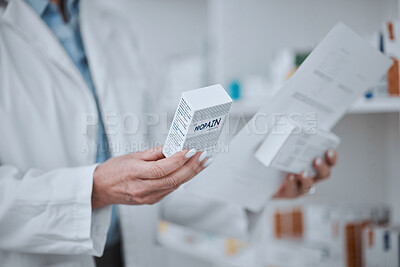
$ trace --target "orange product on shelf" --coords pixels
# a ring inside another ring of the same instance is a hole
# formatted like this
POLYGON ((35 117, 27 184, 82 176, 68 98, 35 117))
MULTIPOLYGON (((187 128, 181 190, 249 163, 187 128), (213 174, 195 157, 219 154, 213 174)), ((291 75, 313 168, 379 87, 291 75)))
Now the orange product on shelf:
POLYGON ((399 60, 395 58, 392 58, 393 62, 393 64, 390 69, 389 69, 387 74, 388 86, 388 92, 390 96, 399 96, 400 94, 400 86, 399 75, 400 71, 399 64, 399 60))
POLYGON ((372 227, 371 226, 368 230, 368 247, 371 248, 373 247, 374 243, 374 231, 372 227))
POLYGON ((282 237, 282 232, 281 217, 281 213, 278 211, 277 210, 274 214, 274 235, 276 239, 281 239, 282 237))
POLYGON ((303 216, 303 211, 299 208, 295 208, 285 212, 278 211, 280 210, 275 211, 274 216, 274 235, 276 239, 289 238, 303 238, 304 229, 303 216))
POLYGON ((352 223, 348 223, 345 227, 345 239, 346 261, 346 266, 349 267, 361 267, 362 265, 362 233, 363 223, 351 222, 352 223))
POLYGON ((388 29, 389 37, 390 40, 394 41, 395 38, 394 33, 394 27, 392 22, 388 22, 387 25, 388 29))
POLYGON ((294 209, 292 212, 292 217, 293 233, 293 237, 300 238, 304 237, 303 236, 303 214, 301 209, 294 209))

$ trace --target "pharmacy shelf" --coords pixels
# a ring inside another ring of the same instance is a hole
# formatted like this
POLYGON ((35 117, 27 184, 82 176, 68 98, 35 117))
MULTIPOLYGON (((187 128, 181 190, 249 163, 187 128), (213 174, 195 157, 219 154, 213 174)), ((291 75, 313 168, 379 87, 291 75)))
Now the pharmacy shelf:
MULTIPOLYGON (((348 113, 351 114, 377 113, 383 113, 400 112, 400 97, 379 97, 371 99, 363 99, 358 101, 349 109, 348 113)), ((256 113, 263 104, 267 103, 269 99, 268 97, 254 97, 245 99, 235 102, 232 107, 230 114, 236 116, 250 116, 256 113)))
MULTIPOLYGON (((400 97, 378 97, 371 99, 363 99, 355 102, 353 106, 349 109, 348 114, 356 114, 379 113, 389 113, 400 112, 400 97)), ((253 97, 245 99, 242 99, 233 103, 230 113, 231 116, 238 117, 244 116, 248 117, 254 115, 266 102, 267 104, 271 97, 253 97)), ((176 107, 172 107, 170 103, 163 105, 169 114, 174 114, 176 107)))
POLYGON ((400 97, 378 97, 376 98, 359 100, 351 107, 348 113, 354 114, 363 113, 383 113, 396 112, 400 112, 400 97))

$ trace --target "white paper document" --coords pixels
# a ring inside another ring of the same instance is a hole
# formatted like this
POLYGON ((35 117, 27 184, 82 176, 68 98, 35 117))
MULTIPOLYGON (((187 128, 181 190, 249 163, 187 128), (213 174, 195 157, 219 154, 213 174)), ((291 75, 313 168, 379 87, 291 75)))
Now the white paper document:
POLYGON ((311 175, 316 175, 312 164, 316 157, 324 158, 325 152, 329 149, 336 149, 340 142, 340 138, 331 132, 319 128, 312 132, 300 131, 299 127, 293 124, 289 124, 284 131, 281 132, 276 130, 271 131, 267 136, 254 155, 260 162, 266 166, 278 169, 282 171, 298 174, 304 170, 308 171, 311 175))
POLYGON ((231 141, 228 148, 228 152, 221 153, 215 158, 215 162, 186 185, 185 188, 193 193, 209 198, 236 204, 253 211, 261 210, 277 189, 286 173, 264 165, 255 157, 256 152, 260 147, 268 135, 270 130, 276 127, 278 121, 283 117, 300 126, 302 131, 311 131, 319 128, 329 131, 342 117, 353 102, 380 79, 390 66, 392 61, 377 50, 342 23, 338 23, 308 57, 295 73, 283 86, 273 98, 265 103, 259 111, 231 141))

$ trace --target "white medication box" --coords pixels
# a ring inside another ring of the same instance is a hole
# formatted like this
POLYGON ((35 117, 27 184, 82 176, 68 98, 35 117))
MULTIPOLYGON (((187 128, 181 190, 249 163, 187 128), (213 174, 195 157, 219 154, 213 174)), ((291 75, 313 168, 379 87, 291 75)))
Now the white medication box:
POLYGON ((167 158, 184 149, 190 149, 194 148, 200 151, 206 151, 211 154, 218 143, 219 137, 221 132, 227 115, 232 104, 232 100, 221 85, 213 85, 204 88, 183 92, 178 106, 167 138, 163 149, 163 153, 167 158))

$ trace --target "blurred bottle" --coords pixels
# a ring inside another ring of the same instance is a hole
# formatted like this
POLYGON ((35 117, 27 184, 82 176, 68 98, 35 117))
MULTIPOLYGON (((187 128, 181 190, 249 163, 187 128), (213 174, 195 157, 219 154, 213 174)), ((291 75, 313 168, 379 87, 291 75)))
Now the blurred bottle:
POLYGON ((235 80, 233 80, 229 85, 229 89, 228 93, 233 100, 236 101, 240 99, 241 97, 241 85, 239 81, 235 80))

